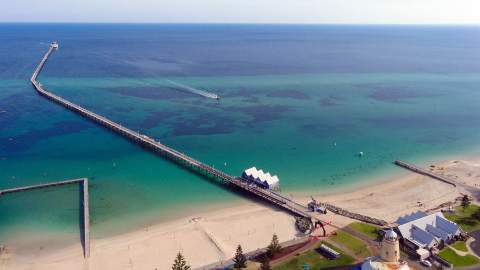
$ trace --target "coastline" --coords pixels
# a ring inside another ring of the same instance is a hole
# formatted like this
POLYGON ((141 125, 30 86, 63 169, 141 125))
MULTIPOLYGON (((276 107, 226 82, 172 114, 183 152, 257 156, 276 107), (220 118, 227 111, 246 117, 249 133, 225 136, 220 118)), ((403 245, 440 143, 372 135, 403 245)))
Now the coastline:
MULTIPOLYGON (((0 265, 7 269, 84 269, 85 265, 92 269, 146 269, 168 269, 176 253, 182 251, 193 268, 230 258, 234 253, 237 244, 241 244, 246 252, 267 246, 274 232, 282 242, 298 237, 294 224, 294 218, 287 213, 264 204, 251 201, 246 201, 226 208, 200 212, 170 221, 158 223, 129 232, 110 237, 92 239, 92 255, 90 259, 83 260, 81 243, 57 250, 43 250, 27 256, 20 256, 13 249, 0 257, 0 265)), ((385 219, 390 222, 394 221, 397 217, 414 211, 432 209, 443 203, 451 201, 467 190, 461 187, 454 187, 431 178, 406 171, 405 174, 390 181, 380 182, 352 190, 316 197, 323 202, 328 202, 351 211, 385 219)), ((456 159, 438 163, 435 168, 461 177, 464 185, 473 187, 480 177, 480 160, 469 157, 468 161, 456 159)), ((324 221, 332 221, 335 226, 344 227, 353 220, 330 213, 324 217, 324 221)), ((309 196, 293 194, 294 198, 304 203, 309 201, 309 196)), ((328 226, 327 229, 331 231, 334 227, 328 226)))

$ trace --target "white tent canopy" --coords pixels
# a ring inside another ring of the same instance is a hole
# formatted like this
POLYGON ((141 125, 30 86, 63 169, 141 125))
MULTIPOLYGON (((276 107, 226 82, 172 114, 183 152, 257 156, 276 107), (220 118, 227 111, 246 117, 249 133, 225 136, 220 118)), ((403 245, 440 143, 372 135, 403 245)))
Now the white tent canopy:
POLYGON ((279 180, 278 176, 274 175, 272 176, 269 172, 265 172, 260 169, 259 171, 256 167, 252 167, 250 168, 245 170, 242 175, 247 180, 255 182, 264 186, 270 189, 275 189, 279 187, 279 180))

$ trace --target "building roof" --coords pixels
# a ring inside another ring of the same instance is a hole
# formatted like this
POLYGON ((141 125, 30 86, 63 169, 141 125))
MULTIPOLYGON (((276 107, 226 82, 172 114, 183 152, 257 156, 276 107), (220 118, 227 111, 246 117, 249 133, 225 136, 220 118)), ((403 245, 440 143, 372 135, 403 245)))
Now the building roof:
POLYGON ((428 214, 422 211, 419 211, 412 213, 408 215, 402 216, 404 217, 399 217, 396 222, 397 224, 401 225, 415 220, 423 217, 428 216, 428 214))
POLYGON ((408 217, 402 221, 411 220, 397 227, 403 238, 407 239, 422 248, 430 248, 442 240, 446 241, 452 237, 459 234, 460 230, 457 224, 446 219, 441 212, 437 212, 430 215, 423 216, 422 214, 414 215, 419 218, 412 219, 412 215, 406 216, 408 217))
POLYGON ((269 172, 265 172, 260 169, 259 171, 256 167, 252 167, 244 171, 244 175, 253 179, 256 181, 260 181, 265 183, 269 186, 275 186, 279 184, 279 179, 277 175, 272 176, 269 172))
POLYGON ((384 238, 388 240, 393 240, 393 241, 397 240, 398 236, 397 233, 396 233, 391 229, 389 229, 385 234, 384 238))

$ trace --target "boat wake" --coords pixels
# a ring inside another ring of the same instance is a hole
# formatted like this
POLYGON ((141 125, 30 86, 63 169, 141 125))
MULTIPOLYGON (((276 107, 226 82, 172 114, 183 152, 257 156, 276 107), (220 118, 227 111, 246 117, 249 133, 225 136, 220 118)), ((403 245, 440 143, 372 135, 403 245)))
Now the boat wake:
POLYGON ((217 100, 221 98, 216 94, 202 90, 191 87, 171 80, 165 80, 168 82, 182 89, 191 93, 203 96, 208 98, 217 99, 217 100))

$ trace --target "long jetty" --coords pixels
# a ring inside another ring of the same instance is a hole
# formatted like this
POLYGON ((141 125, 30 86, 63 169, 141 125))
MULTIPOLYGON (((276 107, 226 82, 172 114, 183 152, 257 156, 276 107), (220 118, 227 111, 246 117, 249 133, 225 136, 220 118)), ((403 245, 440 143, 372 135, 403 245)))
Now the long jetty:
POLYGON ((178 151, 167 146, 147 136, 134 131, 123 126, 67 100, 46 90, 37 78, 49 57, 58 47, 57 43, 52 43, 31 77, 31 82, 39 94, 66 108, 83 116, 153 151, 187 168, 196 173, 217 179, 247 193, 252 194, 265 200, 298 216, 304 217, 313 220, 317 220, 307 208, 273 191, 261 188, 257 186, 248 184, 240 179, 214 168, 178 151))
POLYGON ((393 163, 399 166, 419 174, 422 174, 438 180, 454 186, 455 187, 458 185, 452 180, 442 175, 437 174, 433 172, 408 163, 403 161, 397 160, 393 163))
POLYGON ((12 193, 22 192, 32 190, 66 185, 73 184, 81 184, 83 197, 82 199, 83 203, 83 211, 82 238, 84 254, 84 257, 87 258, 90 256, 90 227, 89 204, 88 178, 82 178, 80 179, 76 179, 60 181, 41 184, 25 186, 6 189, 0 190, 0 196, 7 194, 12 193))

